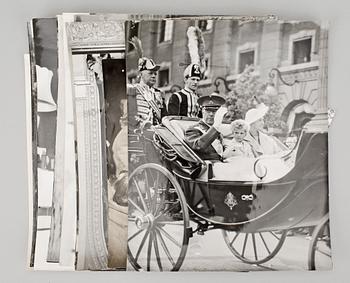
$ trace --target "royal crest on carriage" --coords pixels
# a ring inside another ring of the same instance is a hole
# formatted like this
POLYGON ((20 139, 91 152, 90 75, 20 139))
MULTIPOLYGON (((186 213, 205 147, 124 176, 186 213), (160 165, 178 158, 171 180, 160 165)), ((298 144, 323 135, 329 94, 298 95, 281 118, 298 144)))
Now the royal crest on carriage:
POLYGON ((234 195, 230 192, 226 195, 224 202, 230 209, 230 210, 234 209, 232 208, 238 204, 238 203, 234 195))

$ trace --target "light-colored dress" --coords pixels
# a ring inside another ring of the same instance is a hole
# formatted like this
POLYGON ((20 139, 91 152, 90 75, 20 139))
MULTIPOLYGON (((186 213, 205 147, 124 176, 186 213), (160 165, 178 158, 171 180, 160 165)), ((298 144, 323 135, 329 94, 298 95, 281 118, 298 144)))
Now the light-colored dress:
POLYGON ((225 159, 232 157, 240 156, 245 157, 255 157, 253 152, 251 144, 248 141, 244 140, 242 142, 238 142, 233 138, 227 145, 223 153, 222 157, 225 159))
POLYGON ((254 138, 249 132, 245 138, 251 145, 255 153, 256 151, 259 155, 266 154, 270 155, 275 154, 287 149, 281 142, 278 142, 278 140, 272 136, 270 136, 260 131, 258 133, 258 138, 254 138))

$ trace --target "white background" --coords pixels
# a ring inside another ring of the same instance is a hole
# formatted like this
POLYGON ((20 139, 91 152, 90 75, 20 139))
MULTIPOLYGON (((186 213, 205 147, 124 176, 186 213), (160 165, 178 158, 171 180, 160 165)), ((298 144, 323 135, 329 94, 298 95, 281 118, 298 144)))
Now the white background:
POLYGON ((0 204, 0 282, 33 282, 37 283, 76 282, 160 282, 241 282, 284 282, 350 282, 350 191, 348 183, 350 175, 349 143, 350 91, 350 75, 348 69, 350 65, 350 14, 349 1, 322 0, 324 1, 300 0, 281 1, 275 0, 252 0, 199 1, 179 0, 175 1, 115 0, 63 0, 59 1, 22 0, 18 1, 3 1, 1 16, 1 80, 0 96, 1 100, 0 123, 1 142, 0 153, 0 187, 1 193, 0 204), (64 12, 107 12, 161 14, 211 14, 258 15, 275 14, 284 19, 313 20, 329 20, 331 24, 329 40, 329 105, 336 110, 336 116, 330 131, 330 196, 331 230, 334 266, 334 270, 330 272, 266 272, 244 273, 193 273, 143 274, 118 272, 32 272, 26 270, 28 218, 26 155, 24 76, 23 55, 28 49, 26 22, 35 17, 51 17, 64 12))

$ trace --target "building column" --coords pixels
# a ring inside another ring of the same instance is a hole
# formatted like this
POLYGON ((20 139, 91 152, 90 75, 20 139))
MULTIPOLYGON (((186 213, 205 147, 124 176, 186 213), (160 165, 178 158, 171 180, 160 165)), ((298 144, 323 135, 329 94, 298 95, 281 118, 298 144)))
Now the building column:
POLYGON ((268 75, 271 69, 278 67, 281 61, 282 41, 282 24, 278 22, 274 22, 270 23, 264 23, 263 27, 262 38, 261 36, 260 57, 259 61, 260 69, 260 75, 262 80, 268 80, 268 75))
POLYGON ((315 116, 307 126, 308 129, 323 131, 325 132, 328 131, 328 105, 327 101, 328 83, 328 24, 322 23, 320 31, 319 55, 319 67, 318 90, 318 95, 316 115, 315 116))
POLYGON ((328 26, 324 25, 321 26, 320 35, 320 62, 319 69, 320 67, 319 78, 319 91, 318 108, 318 112, 321 113, 327 113, 328 107, 327 99, 328 85, 328 26))

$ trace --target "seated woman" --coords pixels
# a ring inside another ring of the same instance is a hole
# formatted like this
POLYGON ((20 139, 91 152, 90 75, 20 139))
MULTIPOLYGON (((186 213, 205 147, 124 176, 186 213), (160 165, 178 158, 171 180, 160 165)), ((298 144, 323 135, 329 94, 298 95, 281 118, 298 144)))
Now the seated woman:
POLYGON ((278 154, 289 149, 281 143, 278 139, 265 133, 264 128, 264 117, 267 113, 269 109, 265 104, 261 103, 257 107, 248 110, 245 116, 245 121, 250 125, 250 129, 245 139, 250 142, 255 152, 259 155, 273 155, 278 154))
POLYGON ((249 129, 249 124, 245 121, 241 119, 240 119, 233 121, 231 124, 231 128, 233 139, 229 141, 222 155, 223 159, 225 160, 232 157, 242 156, 243 157, 254 157, 256 156, 253 151, 253 149, 251 145, 245 138, 247 136, 249 129))

